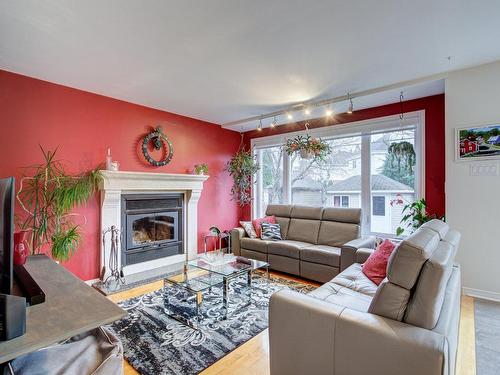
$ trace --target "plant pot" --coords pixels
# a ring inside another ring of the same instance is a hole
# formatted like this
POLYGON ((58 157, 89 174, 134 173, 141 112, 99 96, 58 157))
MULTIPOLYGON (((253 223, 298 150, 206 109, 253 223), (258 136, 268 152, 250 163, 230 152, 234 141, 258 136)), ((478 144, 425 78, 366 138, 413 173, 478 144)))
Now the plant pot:
POLYGON ((15 232, 14 235, 14 257, 13 261, 15 265, 24 265, 29 254, 28 240, 28 231, 24 230, 23 231, 15 232))
POLYGON ((314 158, 314 153, 312 152, 310 152, 304 149, 302 149, 299 151, 301 158, 308 160, 314 158))

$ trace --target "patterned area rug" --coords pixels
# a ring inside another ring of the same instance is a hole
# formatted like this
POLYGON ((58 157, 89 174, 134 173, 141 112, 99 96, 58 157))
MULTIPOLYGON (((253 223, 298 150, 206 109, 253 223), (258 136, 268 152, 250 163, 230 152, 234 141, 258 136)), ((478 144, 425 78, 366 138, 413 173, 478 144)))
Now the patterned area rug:
POLYGON ((268 306, 270 295, 284 288, 306 293, 316 288, 314 287, 272 275, 270 282, 261 277, 255 277, 250 294, 244 277, 231 281, 229 288, 229 311, 228 318, 224 320, 224 310, 222 304, 222 288, 214 287, 210 293, 206 292, 203 298, 201 320, 191 320, 198 329, 194 329, 170 317, 168 312, 187 317, 193 315, 195 304, 193 299, 186 301, 184 293, 178 288, 169 287, 118 303, 129 313, 125 318, 112 324, 110 328, 118 335, 124 346, 124 355, 128 362, 139 372, 144 375, 153 374, 197 374, 217 361, 268 327, 268 306), (172 306, 177 306, 173 312, 172 306))
POLYGON ((474 299, 474 304, 475 310, 474 314, 475 318, 476 355, 476 371, 477 375, 498 375, 500 370, 500 303, 479 299, 474 299))

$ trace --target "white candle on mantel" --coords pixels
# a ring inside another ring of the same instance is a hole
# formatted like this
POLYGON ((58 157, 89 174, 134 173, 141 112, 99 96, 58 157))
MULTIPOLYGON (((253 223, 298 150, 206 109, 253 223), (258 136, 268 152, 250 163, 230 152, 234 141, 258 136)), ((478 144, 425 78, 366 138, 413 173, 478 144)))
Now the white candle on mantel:
POLYGON ((109 170, 113 170, 112 165, 112 160, 110 148, 107 149, 106 164, 106 169, 109 170))

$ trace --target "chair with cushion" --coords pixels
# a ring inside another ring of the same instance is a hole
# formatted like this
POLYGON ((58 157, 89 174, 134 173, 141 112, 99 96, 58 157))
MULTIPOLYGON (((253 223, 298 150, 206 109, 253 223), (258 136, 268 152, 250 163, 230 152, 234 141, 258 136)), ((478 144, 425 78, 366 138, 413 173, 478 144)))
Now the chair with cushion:
MULTIPOLYGON (((455 371, 460 310, 460 268, 453 263, 460 239, 459 233, 450 229, 446 223, 438 220, 432 220, 421 227, 414 233, 399 244, 389 257, 386 277, 378 286, 363 273, 361 264, 355 262, 330 281, 307 295, 285 290, 275 293, 270 300, 269 322, 271 374, 297 374, 312 373, 316 374, 431 375, 453 375, 455 371)), ((360 249, 354 255, 366 259, 367 250, 360 249)))
POLYGON ((268 205, 266 212, 267 216, 275 216, 277 222, 280 226, 282 240, 277 241, 263 240, 259 238, 249 238, 242 227, 231 230, 233 254, 253 259, 268 261, 271 269, 299 276, 316 281, 326 282, 353 263, 358 249, 374 247, 374 237, 360 238, 360 232, 361 210, 352 208, 329 208, 293 205, 268 205))

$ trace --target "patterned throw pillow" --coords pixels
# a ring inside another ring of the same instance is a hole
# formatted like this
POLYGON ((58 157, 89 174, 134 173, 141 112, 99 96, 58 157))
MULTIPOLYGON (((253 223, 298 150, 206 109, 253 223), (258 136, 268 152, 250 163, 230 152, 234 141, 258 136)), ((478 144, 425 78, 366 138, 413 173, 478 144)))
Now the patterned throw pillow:
POLYGON ((274 224, 263 222, 261 224, 262 232, 261 237, 264 241, 265 240, 277 241, 282 239, 281 236, 280 225, 278 224, 274 224))
POLYGON ((265 222, 267 223, 276 224, 276 220, 275 215, 271 215, 273 216, 266 216, 262 218, 255 219, 252 221, 254 228, 255 231, 257 235, 257 237, 261 238, 261 223, 265 222))
POLYGON ((240 224, 244 229, 249 238, 257 238, 257 235, 254 229, 253 225, 251 221, 240 221, 240 224))

